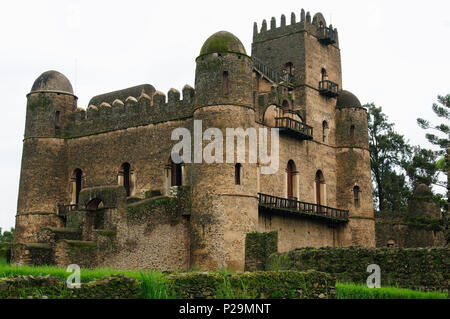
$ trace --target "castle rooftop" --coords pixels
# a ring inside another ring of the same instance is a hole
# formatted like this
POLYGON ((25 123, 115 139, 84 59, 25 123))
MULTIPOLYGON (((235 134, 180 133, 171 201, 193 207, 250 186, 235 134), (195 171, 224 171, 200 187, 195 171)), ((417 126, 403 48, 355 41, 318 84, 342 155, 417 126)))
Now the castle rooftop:
POLYGON ((344 90, 343 90, 339 92, 339 95, 337 99, 337 103, 336 107, 340 109, 343 108, 347 108, 358 107, 356 108, 362 107, 360 102, 358 98, 352 93, 348 91, 344 90))
POLYGON ((53 92, 64 93, 73 95, 73 89, 71 84, 67 77, 61 73, 56 71, 51 70, 43 73, 36 80, 33 85, 30 93, 41 92, 53 92))
POLYGON ((225 31, 221 31, 214 34, 207 39, 201 49, 200 55, 211 54, 209 53, 229 52, 241 54, 245 54, 246 56, 246 51, 242 43, 236 36, 229 32, 225 31))

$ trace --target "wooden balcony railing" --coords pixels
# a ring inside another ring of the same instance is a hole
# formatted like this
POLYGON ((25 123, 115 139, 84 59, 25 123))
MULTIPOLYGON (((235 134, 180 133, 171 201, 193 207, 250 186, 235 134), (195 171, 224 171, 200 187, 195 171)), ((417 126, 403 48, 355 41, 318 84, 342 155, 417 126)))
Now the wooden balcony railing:
POLYGON ((338 96, 339 86, 339 85, 333 82, 328 80, 324 80, 319 82, 319 90, 320 94, 329 97, 334 97, 338 96))
POLYGON ((285 132, 286 133, 295 137, 301 140, 313 140, 313 128, 303 123, 288 117, 280 117, 275 119, 275 124, 276 128, 279 128, 281 133, 285 132))
POLYGON ((289 199, 263 194, 259 193, 259 206, 262 208, 294 213, 301 216, 321 219, 333 223, 344 223, 348 222, 348 210, 343 210, 299 201, 295 199, 289 199))
POLYGON ((325 27, 319 27, 317 30, 318 36, 318 40, 323 44, 328 45, 333 44, 337 42, 337 34, 335 30, 331 28, 325 27))

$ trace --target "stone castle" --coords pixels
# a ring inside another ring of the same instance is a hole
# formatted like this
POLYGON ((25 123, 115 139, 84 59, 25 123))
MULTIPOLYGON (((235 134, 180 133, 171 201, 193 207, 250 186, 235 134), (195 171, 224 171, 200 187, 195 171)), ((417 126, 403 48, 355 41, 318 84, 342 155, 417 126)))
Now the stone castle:
POLYGON ((269 25, 264 20, 260 29, 255 22, 251 57, 239 39, 228 32, 218 32, 206 40, 196 60, 195 88, 186 85, 181 92, 171 88, 167 96, 148 84, 95 96, 86 110, 77 107, 77 98, 68 79, 56 71, 45 72, 34 83, 28 96, 13 261, 18 264, 53 264, 64 266, 74 263, 87 267, 102 266, 130 269, 186 270, 194 267, 207 270, 226 268, 243 271, 246 263, 246 239, 250 233, 276 233, 278 252, 284 252, 303 247, 336 247, 355 246, 376 247, 369 150, 367 113, 355 95, 343 89, 338 31, 326 22, 322 14, 311 15, 302 10, 299 18, 293 13, 288 24, 283 14, 279 25, 273 17, 269 25), (218 128, 225 134, 226 128, 279 128, 279 170, 273 174, 260 174, 265 163, 174 163, 170 153, 177 142, 171 139, 172 130, 182 127, 192 131, 196 120, 202 120, 203 129, 218 128))

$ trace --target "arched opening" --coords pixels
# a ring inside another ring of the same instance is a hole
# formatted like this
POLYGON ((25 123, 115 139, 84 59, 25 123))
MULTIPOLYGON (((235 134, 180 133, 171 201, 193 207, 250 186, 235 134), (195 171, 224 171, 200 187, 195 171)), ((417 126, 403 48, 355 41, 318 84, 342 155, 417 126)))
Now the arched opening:
POLYGON ((326 204, 326 191, 324 175, 320 169, 316 174, 315 180, 316 200, 316 204, 320 206, 325 206, 326 204))
POLYGON ((322 125, 323 141, 324 142, 328 141, 327 140, 328 131, 329 127, 327 121, 323 121, 322 125))
POLYGON ((285 111, 289 110, 290 108, 289 102, 287 100, 283 100, 282 105, 282 110, 285 111))
POLYGON ((98 198, 93 198, 86 206, 86 221, 84 227, 84 233, 85 239, 89 240, 91 239, 93 230, 101 230, 105 229, 105 213, 103 204, 102 200, 98 198))
POLYGON ((222 95, 226 96, 227 95, 229 94, 229 75, 228 71, 224 71, 223 73, 222 80, 222 95))
POLYGON ((287 171, 287 197, 290 199, 297 199, 296 184, 295 177, 297 173, 296 165, 295 164, 293 160, 290 160, 288 163, 286 171, 287 171))
POLYGON ((358 186, 354 186, 353 191, 354 203, 354 205, 357 209, 360 205, 360 187, 358 186))
POLYGON ((60 127, 60 111, 56 111, 55 114, 55 129, 59 129, 60 127))
POLYGON ((284 67, 285 73, 291 76, 293 76, 294 72, 294 66, 292 62, 287 62, 284 67))
POLYGON ((71 205, 78 205, 79 203, 79 195, 82 189, 82 187, 83 173, 81 169, 77 168, 73 172, 71 180, 71 189, 72 193, 71 198, 71 205))
POLYGON ((387 247, 392 248, 396 247, 395 246, 395 241, 393 240, 388 240, 387 245, 387 247))
POLYGON ((351 125, 349 134, 350 140, 353 144, 354 142, 354 137, 355 129, 355 125, 351 125))
POLYGON ((175 164, 170 157, 169 162, 169 166, 171 178, 170 180, 171 182, 171 186, 173 187, 178 186, 182 186, 182 164, 175 164))
POLYGON ((239 163, 238 162, 235 166, 235 184, 237 185, 241 185, 241 175, 242 165, 239 163))
POLYGON ((128 163, 123 163, 121 166, 119 174, 119 185, 121 185, 125 187, 127 197, 131 196, 132 190, 131 171, 131 165, 128 163))
POLYGON ((321 79, 322 81, 326 81, 328 80, 328 76, 327 71, 325 68, 322 68, 321 71, 321 79))

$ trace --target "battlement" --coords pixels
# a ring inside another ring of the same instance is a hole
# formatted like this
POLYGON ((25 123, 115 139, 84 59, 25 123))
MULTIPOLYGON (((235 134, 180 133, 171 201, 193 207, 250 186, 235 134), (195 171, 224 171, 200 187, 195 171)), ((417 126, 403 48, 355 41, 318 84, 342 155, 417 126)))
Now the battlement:
POLYGON ((316 13, 312 19, 310 12, 305 12, 302 8, 300 15, 300 21, 297 22, 296 14, 292 11, 289 26, 286 22, 286 17, 283 13, 280 20, 280 24, 277 28, 277 22, 275 17, 272 17, 270 21, 270 29, 268 29, 268 25, 266 20, 263 20, 260 30, 258 28, 258 24, 254 22, 253 38, 253 42, 262 42, 275 39, 295 33, 303 32, 307 32, 315 36, 324 44, 333 44, 338 46, 338 35, 337 30, 331 25, 327 26, 325 19, 321 13, 316 13))
POLYGON ((70 116, 70 121, 66 126, 64 132, 64 137, 75 137, 96 134, 103 132, 118 130, 127 128, 186 118, 192 116, 192 112, 195 94, 195 90, 191 87, 187 85, 182 89, 183 98, 178 90, 174 89, 169 90, 167 96, 163 93, 156 90, 149 84, 109 93, 97 96, 90 100, 90 104, 86 110, 79 108, 70 116), (133 94, 126 97, 126 94, 133 94))

